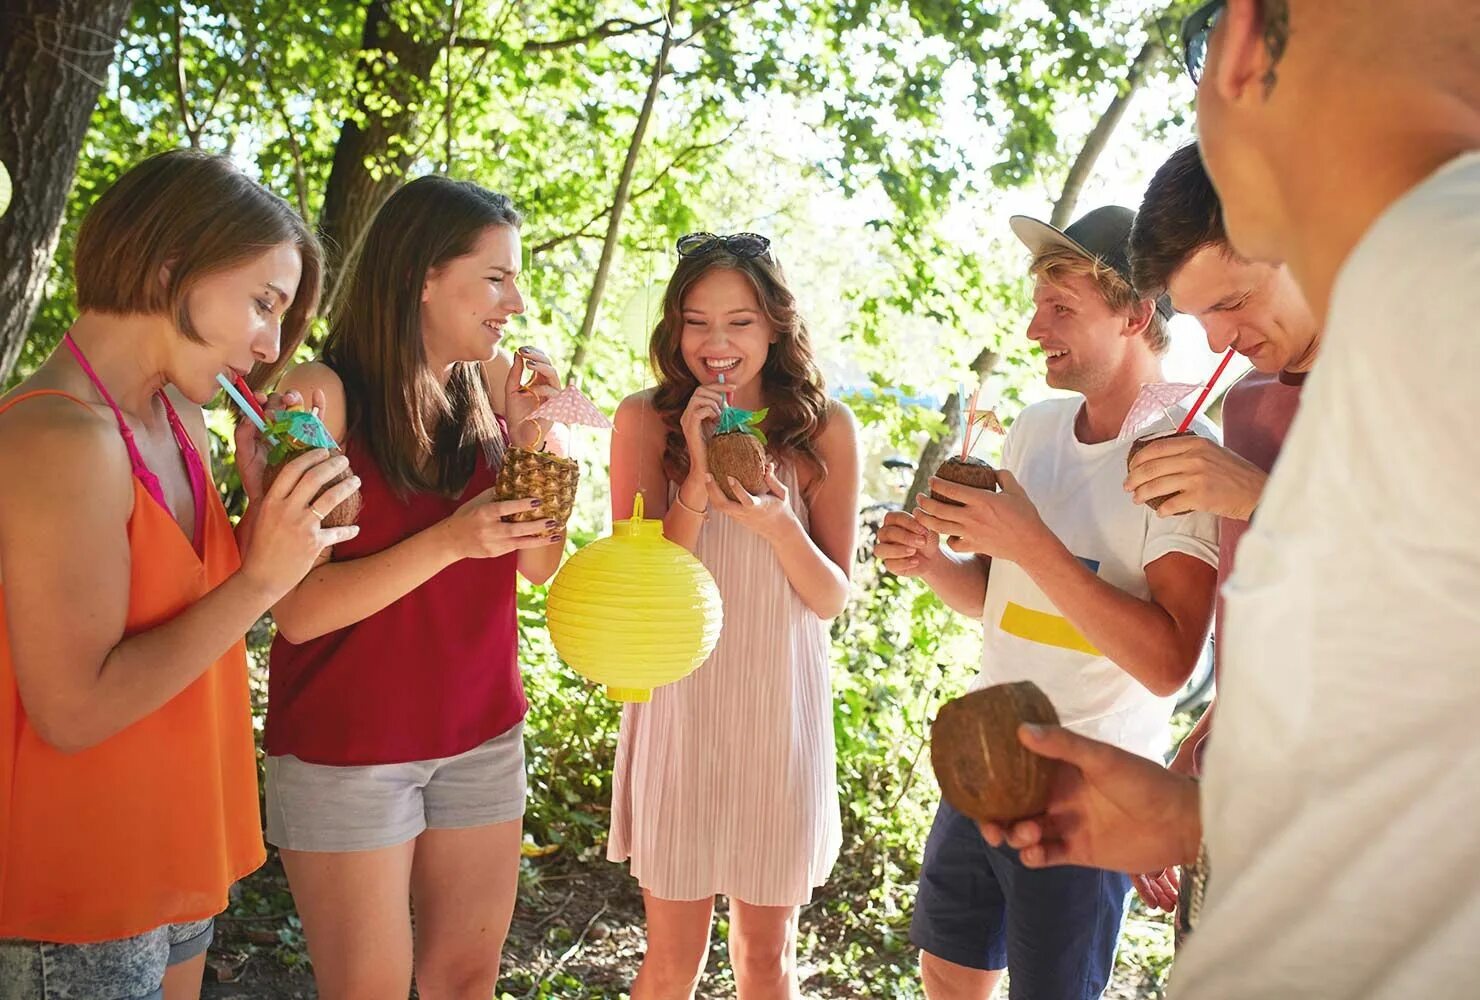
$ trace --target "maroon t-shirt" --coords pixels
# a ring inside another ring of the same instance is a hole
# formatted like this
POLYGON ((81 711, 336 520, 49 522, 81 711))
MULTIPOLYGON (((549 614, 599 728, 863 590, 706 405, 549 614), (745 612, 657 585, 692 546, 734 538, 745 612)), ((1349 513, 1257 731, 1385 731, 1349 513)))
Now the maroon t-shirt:
MULTIPOLYGON (((509 730, 523 719, 527 706, 516 658, 516 553, 497 558, 460 560, 377 613, 337 631, 295 646, 278 636, 271 650, 265 746, 270 755, 290 754, 309 762, 333 765, 366 765, 430 759, 459 754, 509 730)), ((364 504, 356 537, 335 547, 335 559, 352 560, 378 553, 448 517, 463 503, 495 485, 496 464, 482 462, 458 499, 419 493, 404 501, 390 489, 369 451, 350 438, 344 448, 360 481, 364 504)))
MULTIPOLYGON (((1223 403, 1222 416, 1223 444, 1233 452, 1268 473, 1272 470, 1297 411, 1305 374, 1283 372, 1272 374, 1252 370, 1230 388, 1223 403)), ((1216 630, 1220 637, 1224 618, 1222 592, 1223 586, 1234 570, 1236 548, 1250 522, 1221 517, 1216 630)), ((1199 762, 1206 746, 1205 742, 1197 747, 1199 762)), ((1219 662, 1215 659, 1215 677, 1219 662)))

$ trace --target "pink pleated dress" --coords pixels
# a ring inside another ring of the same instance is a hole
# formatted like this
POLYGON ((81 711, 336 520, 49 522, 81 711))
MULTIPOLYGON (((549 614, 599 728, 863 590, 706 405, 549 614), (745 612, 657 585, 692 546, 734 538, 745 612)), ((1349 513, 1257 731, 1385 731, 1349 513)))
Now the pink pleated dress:
MULTIPOLYGON (((714 510, 700 532, 696 554, 716 580, 723 599, 725 620, 719 643, 707 663, 683 680, 655 689, 650 702, 625 706, 614 774, 609 860, 628 861, 641 886, 660 899, 695 900, 722 894, 758 906, 802 906, 828 877, 841 845, 829 669, 829 637, 826 623, 809 609, 787 579, 769 542, 714 510)), ((780 473, 804 528, 809 518, 793 471, 783 466, 780 473)))

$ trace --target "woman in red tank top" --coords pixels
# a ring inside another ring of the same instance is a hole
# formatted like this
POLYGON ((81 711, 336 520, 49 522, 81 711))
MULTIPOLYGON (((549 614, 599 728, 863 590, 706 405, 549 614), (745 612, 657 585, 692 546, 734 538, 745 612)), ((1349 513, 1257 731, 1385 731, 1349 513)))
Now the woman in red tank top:
POLYGON ((405 998, 413 975, 425 996, 491 996, 514 901, 524 805, 522 722, 526 708, 516 657, 516 571, 538 583, 553 575, 563 548, 562 528, 552 521, 504 522, 503 515, 534 509, 534 500, 494 501, 492 490, 510 426, 516 435, 539 433, 525 418, 560 382, 542 353, 525 350, 512 359, 498 349, 507 322, 525 309, 517 284, 520 266, 519 216, 505 198, 468 183, 427 176, 403 186, 378 212, 347 269, 322 360, 292 370, 282 387, 325 398, 324 420, 362 478, 361 535, 335 549, 274 611, 279 631, 270 663, 266 797, 269 841, 279 847, 303 924, 321 998, 405 998), (416 909, 415 948, 409 916, 412 899, 416 909))
MULTIPOLYGON (((216 378, 290 355, 307 329, 318 296, 320 259, 316 241, 287 205, 221 159, 184 151, 157 156, 131 169, 90 209, 77 236, 75 270, 79 314, 60 347, 0 405, 0 997, 197 995, 213 916, 225 907, 230 884, 263 862, 243 635, 256 619, 303 577, 324 545, 351 540, 355 529, 322 529, 310 505, 342 465, 320 450, 294 460, 264 497, 262 449, 251 432, 238 435, 239 463, 253 512, 239 545, 202 457, 209 454, 202 408, 217 392, 216 378)), ((351 485, 320 498, 331 506, 351 485)))

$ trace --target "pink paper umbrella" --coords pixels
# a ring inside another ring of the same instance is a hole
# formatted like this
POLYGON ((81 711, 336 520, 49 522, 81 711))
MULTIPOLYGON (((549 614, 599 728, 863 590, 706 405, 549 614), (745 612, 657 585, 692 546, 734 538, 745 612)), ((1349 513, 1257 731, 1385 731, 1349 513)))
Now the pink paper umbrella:
POLYGON ((613 426, 611 421, 574 386, 569 386, 540 405, 527 419, 544 420, 570 425, 581 425, 609 429, 613 426))
POLYGON ((1139 431, 1170 407, 1179 403, 1202 386, 1196 383, 1145 383, 1129 411, 1118 435, 1119 440, 1135 437, 1139 431))

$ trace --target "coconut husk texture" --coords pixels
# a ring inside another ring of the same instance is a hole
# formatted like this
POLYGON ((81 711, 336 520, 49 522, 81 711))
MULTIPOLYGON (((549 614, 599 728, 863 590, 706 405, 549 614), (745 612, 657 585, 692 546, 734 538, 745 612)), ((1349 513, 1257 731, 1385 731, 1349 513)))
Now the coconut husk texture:
MULTIPOLYGON (((363 495, 358 489, 339 504, 322 519, 321 525, 326 528, 347 526, 355 523, 363 508, 363 495)), ((307 446, 287 448, 281 461, 267 464, 264 475, 264 490, 270 489, 284 465, 298 455, 312 449, 307 446)), ((352 476, 352 471, 347 469, 332 480, 325 488, 326 490, 352 476)), ((334 448, 329 451, 333 457, 344 454, 340 449, 334 448)))
POLYGON ((1005 823, 1036 815, 1045 810, 1058 763, 1030 752, 1018 741, 1018 727, 1023 723, 1058 725, 1058 715, 1046 695, 1031 681, 1024 681, 986 687, 943 704, 931 728, 931 761, 944 798, 961 813, 979 822, 1005 823))
MULTIPOLYGON (((327 449, 335 457, 343 455, 318 416, 299 406, 267 413, 265 434, 273 441, 264 475, 264 489, 270 489, 284 465, 303 452, 319 448, 327 449)), ((321 520, 323 527, 340 527, 354 524, 363 509, 363 496, 357 489, 350 497, 340 503, 321 520)), ((347 469, 326 485, 325 491, 353 475, 351 470, 347 469)))
MULTIPOLYGON (((953 456, 941 464, 935 473, 936 477, 973 488, 996 492, 998 486, 996 470, 983 460, 972 456, 965 458, 953 456)), ((957 502, 931 492, 931 497, 943 503, 954 506, 963 506, 957 502)))
MULTIPOLYGON (((1150 435, 1137 439, 1131 444, 1127 458, 1127 467, 1128 471, 1135 455, 1147 445, 1154 441, 1181 436, 1193 436, 1193 431, 1186 431, 1179 433, 1165 433, 1150 435)), ((1146 503, 1152 510, 1158 510, 1164 503, 1176 494, 1169 494, 1149 499, 1146 503)))
POLYGON ((743 430, 714 435, 709 441, 707 448, 709 470, 722 491, 732 500, 737 500, 728 479, 733 476, 753 497, 768 493, 765 475, 766 463, 765 447, 758 438, 743 430))
POLYGON ((579 479, 579 465, 575 460, 540 451, 511 447, 506 452, 495 482, 497 500, 538 499, 542 505, 536 509, 504 516, 505 521, 555 520, 564 528, 573 510, 579 479))

